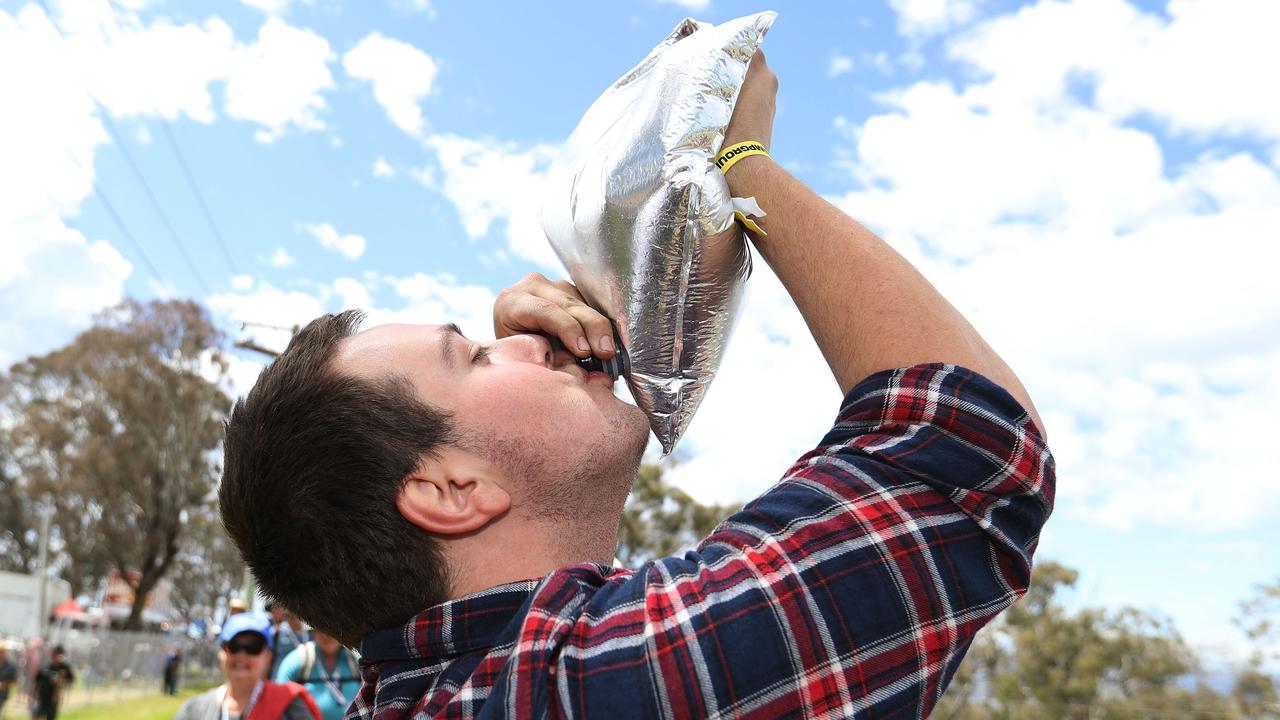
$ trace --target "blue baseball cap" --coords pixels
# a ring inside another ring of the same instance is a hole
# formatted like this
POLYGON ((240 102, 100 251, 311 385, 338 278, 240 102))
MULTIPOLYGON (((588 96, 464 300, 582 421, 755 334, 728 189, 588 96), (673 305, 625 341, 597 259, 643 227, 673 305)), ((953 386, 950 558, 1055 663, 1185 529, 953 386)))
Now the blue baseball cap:
POLYGON ((239 634, 245 632, 256 632, 264 637, 268 648, 272 647, 271 621, 265 616, 255 613, 246 612, 232 615, 221 628, 220 643, 226 643, 239 634))

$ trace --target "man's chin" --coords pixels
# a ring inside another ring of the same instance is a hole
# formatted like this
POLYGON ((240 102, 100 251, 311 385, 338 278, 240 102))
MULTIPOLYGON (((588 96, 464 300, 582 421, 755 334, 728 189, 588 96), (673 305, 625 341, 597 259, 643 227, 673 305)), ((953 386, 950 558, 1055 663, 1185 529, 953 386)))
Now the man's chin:
POLYGON ((649 431, 648 417, 638 406, 620 397, 614 395, 603 399, 601 409, 605 427, 605 435, 601 441, 622 451, 619 455, 620 459, 629 457, 634 449, 638 453, 642 453, 647 444, 649 431))
POLYGON ((620 436, 630 439, 634 439, 634 445, 637 449, 637 453, 642 454, 647 444, 650 430, 648 416, 638 407, 628 402, 620 400, 621 407, 619 412, 618 423, 620 436))

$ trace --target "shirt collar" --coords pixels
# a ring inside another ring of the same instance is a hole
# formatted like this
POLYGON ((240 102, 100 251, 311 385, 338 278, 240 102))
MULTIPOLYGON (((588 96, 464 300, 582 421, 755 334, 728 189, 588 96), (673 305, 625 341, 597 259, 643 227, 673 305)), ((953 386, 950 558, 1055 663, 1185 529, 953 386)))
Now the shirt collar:
POLYGON ((449 657, 491 647, 497 642, 500 634, 528 601, 540 580, 523 580, 494 587, 425 609, 402 626, 375 631, 365 636, 360 647, 362 657, 372 662, 449 657))

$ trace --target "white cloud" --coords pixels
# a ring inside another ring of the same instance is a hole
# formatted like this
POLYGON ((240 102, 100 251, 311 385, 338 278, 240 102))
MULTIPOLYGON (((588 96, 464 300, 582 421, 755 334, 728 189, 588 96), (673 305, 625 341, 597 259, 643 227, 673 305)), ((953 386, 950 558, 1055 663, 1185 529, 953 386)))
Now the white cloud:
POLYGON ((247 6, 269 15, 282 15, 287 11, 293 0, 240 0, 241 3, 247 6))
POLYGON ((290 126, 305 130, 316 130, 325 127, 319 115, 327 107, 322 92, 333 87, 333 80, 327 64, 334 57, 327 41, 311 31, 293 27, 272 16, 260 29, 255 43, 244 48, 232 61, 226 83, 226 112, 231 117, 252 121, 265 127, 254 135, 260 142, 271 142, 279 138, 290 126))
POLYGON ((382 178, 393 178, 396 174, 395 168, 382 157, 380 155, 375 161, 372 167, 372 172, 375 177, 382 178))
MULTIPOLYGON (((469 337, 492 338, 491 313, 495 295, 488 287, 460 284, 451 276, 418 274, 403 277, 368 274, 363 279, 339 278, 331 284, 302 289, 284 290, 262 281, 250 290, 236 290, 211 296, 207 303, 215 317, 227 325, 239 328, 241 323, 247 323, 236 335, 236 340, 246 340, 278 353, 288 345, 294 327, 301 327, 322 314, 357 307, 366 312, 365 328, 388 323, 431 323, 456 322, 469 337), (380 306, 375 303, 375 293, 384 287, 396 298, 392 306, 380 306)), ((246 353, 233 362, 230 372, 233 394, 244 394, 251 387, 267 358, 246 353)))
POLYGON ((1174 0, 1166 7, 1170 20, 1138 10, 1122 0, 1080 0, 1074 3, 1044 2, 975 28, 972 34, 952 46, 952 55, 994 75, 990 92, 1038 100, 1060 98, 1067 83, 1085 78, 1095 81, 1098 107, 1112 117, 1125 118, 1144 114, 1157 117, 1176 130, 1199 134, 1251 134, 1280 140, 1280 95, 1258 90, 1274 84, 1272 68, 1280 65, 1280 45, 1274 43, 1270 29, 1280 24, 1280 4, 1227 0, 1209 3, 1174 0), (1077 42, 1087 35, 1089 43, 1077 42))
POLYGON ((1062 508, 1081 520, 1123 528, 1149 523, 1217 532, 1251 528, 1267 521, 1278 508, 1272 493, 1273 478, 1266 446, 1266 407, 1254 399, 1280 391, 1280 381, 1273 370, 1280 361, 1280 342, 1259 353, 1229 354, 1208 363, 1150 362, 1125 375, 1077 371, 1055 372, 1052 381, 1062 412, 1052 430, 1060 476, 1072 480, 1062 485, 1062 508))
MULTIPOLYGON (((22 108, 22 112, 0 112, 0 193, 0 221, 15 222, 21 217, 41 216, 52 210, 50 204, 70 214, 78 211, 79 204, 92 190, 94 153, 109 137, 96 115, 92 99, 86 94, 83 76, 53 27, 37 5, 29 4, 15 17, 0 11, 0 67, 41 67, 41 72, 0 72, 0 94, 8 108, 22 108)), ((0 280, 17 266, 0 264, 0 280)))
POLYGON ((77 230, 66 227, 52 212, 17 220, 0 217, 0 236, 6 239, 0 246, 0 305, 6 309, 0 316, 0 369, 28 355, 43 353, 70 340, 77 332, 88 327, 94 313, 119 301, 123 295, 123 285, 132 267, 110 244, 100 240, 90 242, 77 230))
POLYGON ((367 326, 395 322, 424 323, 456 322, 469 338, 493 338, 492 307, 497 295, 488 287, 476 285, 460 285, 455 278, 447 274, 430 275, 417 273, 409 276, 399 277, 388 276, 382 279, 405 304, 398 309, 372 308, 367 326))
POLYGON ((711 0, 657 0, 657 2, 674 5, 684 8, 691 11, 700 12, 705 10, 711 5, 711 0))
POLYGON ((546 169, 556 150, 549 145, 534 145, 522 150, 512 143, 472 139, 449 135, 433 135, 424 140, 426 146, 435 151, 443 176, 440 191, 453 203, 463 222, 465 232, 472 240, 485 236, 495 221, 505 220, 507 246, 511 253, 551 270, 559 271, 561 267, 542 230, 538 215, 546 169))
POLYGON ((949 85, 921 82, 884 99, 899 112, 871 117, 858 131, 859 175, 869 186, 881 181, 883 188, 855 193, 848 198, 848 208, 882 225, 926 238, 931 247, 957 259, 987 250, 1003 236, 982 230, 999 221, 1014 219, 1096 218, 1120 228, 1163 212, 1171 203, 1186 202, 1164 177, 1163 157, 1158 142, 1146 133, 1118 125, 1099 112, 1079 106, 1064 107, 1053 113, 1033 114, 1024 103, 987 99, 981 87, 958 92, 949 85), (928 197, 927 211, 917 204, 928 197))
POLYGON ((430 20, 434 20, 438 17, 434 4, 431 0, 392 0, 392 7, 399 12, 408 13, 418 13, 423 15, 430 20))
POLYGON ((1098 92, 1100 106, 1123 117, 1145 112, 1165 120, 1175 129, 1195 133, 1252 133, 1272 139, 1280 139, 1280 94, 1262 89, 1275 85, 1275 67, 1280 66, 1280 46, 1274 40, 1273 28, 1280 27, 1280 4, 1229 0, 1201 3, 1176 0, 1167 7, 1173 20, 1126 62, 1103 69, 1098 92), (1199 56, 1207 46, 1214 49, 1211 61, 1199 56), (1213 70, 1231 68, 1229 79, 1213 70))
POLYGON ((428 189, 433 190, 440 190, 440 185, 438 175, 438 169, 434 166, 428 165, 421 167, 410 167, 406 172, 408 175, 428 189))
POLYGON ((280 352, 288 345, 292 327, 302 326, 325 312, 331 293, 327 288, 316 294, 295 290, 286 291, 262 281, 252 291, 237 291, 214 294, 207 299, 207 304, 213 314, 229 326, 238 328, 244 323, 243 329, 237 334, 237 340, 249 340, 267 349, 280 352))
POLYGON ((827 72, 828 77, 836 77, 844 74, 851 73, 854 69, 854 63, 852 58, 839 54, 833 54, 829 62, 827 72))
POLYGON ((349 259, 357 259, 364 254, 367 244, 365 238, 359 235, 352 234, 342 235, 330 224, 324 223, 304 224, 305 230, 313 236, 325 248, 335 250, 349 259))
POLYGON ((277 247, 266 261, 271 266, 277 268, 284 268, 289 267, 295 264, 296 260, 292 255, 288 253, 286 249, 282 247, 277 247))
POLYGON ((261 356, 243 357, 233 354, 227 354, 225 358, 228 364, 227 373, 224 380, 223 390, 232 398, 240 397, 249 391, 263 368, 267 359, 261 356))
POLYGON ((343 56, 343 67, 349 76, 372 82, 375 97, 393 123, 406 133, 416 136, 423 130, 423 119, 419 102, 429 94, 438 71, 435 61, 428 55, 412 45, 386 37, 375 31, 366 36, 353 48, 343 56))
POLYGON ((262 125, 256 136, 265 142, 278 138, 291 127, 310 131, 324 127, 319 114, 326 108, 322 93, 334 86, 327 64, 333 57, 326 40, 307 30, 296 28, 272 16, 262 25, 254 42, 247 44, 237 41, 228 23, 212 17, 199 24, 174 25, 163 17, 145 26, 133 15, 117 16, 106 3, 67 4, 59 18, 67 37, 60 39, 39 8, 30 4, 22 13, 25 43, 56 47, 56 59, 30 75, 37 80, 66 74, 66 90, 92 95, 115 116, 176 118, 183 115, 207 124, 216 118, 211 85, 225 82, 225 109, 228 116, 262 125))
POLYGON ((149 26, 134 25, 118 26, 107 17, 103 25, 85 28, 83 33, 71 34, 65 44, 68 61, 74 63, 85 76, 85 86, 116 116, 159 116, 172 119, 184 115, 200 122, 212 122, 215 117, 210 84, 226 79, 227 69, 241 50, 229 26, 220 19, 212 18, 199 25, 173 25, 162 19, 149 26))
POLYGON ((1280 172, 1267 160, 1214 142, 1242 132, 1272 138, 1275 98, 1246 98, 1232 86, 1214 95, 1213 111, 1189 107, 1168 85, 1193 69, 1163 62, 1177 51, 1194 54, 1198 76, 1221 80, 1262 72, 1252 59, 1276 52, 1267 38, 1252 29, 1268 11, 1233 3, 1170 4, 1170 20, 1143 13, 1118 0, 1081 0, 1071 3, 1045 1, 979 25, 947 47, 952 57, 981 71, 965 86, 923 81, 883 96, 889 110, 850 130, 858 146, 853 176, 861 188, 834 200, 884 235, 950 298, 1020 373, 1045 417, 1059 462, 1063 507, 1089 521, 1118 526, 1157 524, 1206 529, 1249 528, 1280 509, 1280 502, 1267 490, 1266 425, 1255 399, 1277 391, 1273 369, 1280 356, 1280 302, 1270 270, 1280 264, 1280 251, 1271 240, 1280 232, 1280 172), (1159 137, 1124 123, 1137 112, 1156 115, 1173 130, 1197 133, 1208 149, 1192 161, 1170 167, 1159 137), (1251 26, 1237 35, 1222 34, 1225 24, 1251 26))
POLYGON ((114 0, 114 4, 129 10, 135 11, 140 10, 157 2, 157 0, 114 0))
POLYGON ((124 282, 131 272, 131 264, 105 240, 88 238, 63 222, 62 216, 76 213, 93 188, 95 151, 108 138, 84 89, 86 82, 74 58, 39 7, 30 3, 13 16, 0 11, 0 68, 40 68, 40 72, 0 72, 0 94, 7 108, 21 108, 21 112, 0 112, 0 233, 0 302, 6 310, 0 318, 0 368, 27 355, 47 352, 87 327, 94 312, 121 300, 124 282))
POLYGON ((251 275, 236 275, 231 278, 231 282, 232 288, 238 291, 246 291, 251 290, 254 284, 254 280, 251 275))
POLYGON ((367 309, 373 307, 373 300, 368 287, 359 280, 347 277, 335 279, 333 286, 334 291, 339 300, 340 308, 347 309, 352 308, 367 309))
MULTIPOLYGON (((323 92, 335 86, 327 64, 334 57, 325 38, 272 17, 265 21, 251 44, 240 43, 224 19, 210 18, 199 24, 174 24, 162 18, 145 26, 134 17, 116 18, 105 3, 68 5, 69 14, 59 15, 68 37, 58 38, 56 68, 44 67, 39 77, 46 77, 51 69, 71 74, 69 87, 96 97, 114 116, 178 118, 180 114, 207 124, 216 118, 211 86, 225 81, 225 110, 230 117, 260 124, 259 141, 274 141, 290 128, 319 129, 325 126, 319 115, 326 109, 323 92)), ((52 27, 28 29, 32 40, 51 42, 52 27)), ((41 24, 42 15, 36 10, 27 18, 41 24)))
POLYGON ((973 16, 976 3, 972 0, 889 0, 889 5, 898 15, 898 29, 903 35, 918 36, 940 33, 969 21, 973 16))

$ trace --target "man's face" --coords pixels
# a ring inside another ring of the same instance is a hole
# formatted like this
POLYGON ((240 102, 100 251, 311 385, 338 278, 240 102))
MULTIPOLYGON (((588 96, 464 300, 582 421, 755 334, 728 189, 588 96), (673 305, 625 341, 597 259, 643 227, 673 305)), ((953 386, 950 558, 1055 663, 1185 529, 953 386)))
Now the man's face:
POLYGON ((637 461, 647 440, 648 424, 641 410, 613 395, 611 378, 602 373, 586 373, 563 351, 555 352, 547 339, 536 335, 517 335, 486 343, 466 339, 455 326, 386 325, 369 329, 342 341, 335 359, 336 370, 372 379, 394 372, 409 378, 421 400, 451 413, 463 437, 479 437, 501 453, 500 462, 521 463, 515 468, 521 476, 564 477, 567 471, 585 466, 598 477, 613 470, 608 464, 619 459, 637 461))

